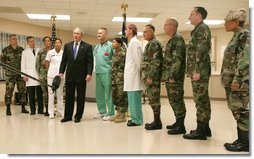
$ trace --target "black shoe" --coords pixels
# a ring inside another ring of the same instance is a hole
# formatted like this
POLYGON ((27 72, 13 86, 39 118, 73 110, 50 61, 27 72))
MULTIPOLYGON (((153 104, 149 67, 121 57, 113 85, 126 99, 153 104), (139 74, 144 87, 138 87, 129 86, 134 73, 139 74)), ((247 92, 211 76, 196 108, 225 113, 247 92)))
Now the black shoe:
POLYGON ((65 118, 61 119, 62 124, 64 122, 67 122, 73 120, 68 118, 65 118))
POLYGON ((176 121, 175 123, 171 125, 167 125, 166 128, 167 129, 172 129, 176 128, 176 121))
POLYGON ((74 122, 77 123, 81 121, 81 119, 77 118, 75 118, 74 122))
POLYGON ((198 140, 207 140, 206 135, 203 133, 197 130, 193 130, 189 133, 191 134, 187 134, 183 135, 184 140, 185 139, 198 140))
MULTIPOLYGON (((212 136, 211 131, 211 130, 212 129, 208 128, 204 131, 206 131, 206 137, 211 137, 212 136)), ((190 133, 191 133, 196 130, 191 130, 190 133)))
POLYGON ((127 126, 131 127, 136 126, 141 126, 133 122, 129 122, 128 121, 127 126))
POLYGON ((7 105, 6 110, 6 114, 7 116, 11 116, 12 115, 10 105, 7 105))
POLYGON ((24 108, 26 107, 22 107, 21 113, 29 114, 28 113, 30 112, 24 108))
POLYGON ((225 143, 224 146, 228 146, 230 144, 235 144, 239 142, 238 138, 237 140, 236 140, 232 143, 225 143))
POLYGON ((11 111, 6 111, 6 115, 8 116, 11 116, 11 111))
POLYGON ((185 127, 183 126, 184 127, 177 126, 176 128, 168 130, 167 134, 168 133, 170 135, 184 134, 186 133, 185 127))
POLYGON ((49 114, 50 113, 46 112, 45 111, 44 116, 49 116, 49 114))
POLYGON ((38 114, 45 114, 43 113, 45 112, 42 111, 38 112, 38 114))
POLYGON ((128 120, 128 122, 127 123, 133 122, 131 121, 133 120, 128 120))
POLYGON ((7 109, 6 111, 6 115, 9 116, 13 115, 12 114, 11 111, 7 109))
POLYGON ((145 124, 145 129, 148 130, 155 130, 162 129, 162 123, 158 123, 152 122, 153 123, 148 124, 150 123, 145 124))
POLYGON ((227 150, 229 151, 238 152, 243 151, 248 152, 249 150, 249 145, 244 143, 242 143, 238 141, 238 142, 230 144, 224 145, 227 150))
POLYGON ((30 115, 35 115, 36 114, 35 111, 31 111, 30 115))
POLYGON ((206 135, 207 137, 211 137, 212 136, 211 129, 209 128, 210 127, 206 128, 205 132, 206 130, 206 135))

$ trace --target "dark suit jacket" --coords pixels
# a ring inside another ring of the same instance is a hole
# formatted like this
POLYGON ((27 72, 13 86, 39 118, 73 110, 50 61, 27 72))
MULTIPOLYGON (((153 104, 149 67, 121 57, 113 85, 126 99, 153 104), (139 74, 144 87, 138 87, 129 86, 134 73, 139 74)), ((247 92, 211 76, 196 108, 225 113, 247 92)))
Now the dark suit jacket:
POLYGON ((93 57, 92 46, 89 44, 83 41, 81 41, 78 52, 77 53, 76 59, 74 61, 73 52, 73 47, 74 43, 73 41, 66 44, 65 44, 59 73, 64 73, 67 66, 66 75, 65 73, 66 82, 70 82, 74 80, 75 82, 79 83, 85 81, 86 76, 88 75, 92 75, 93 67, 93 57))

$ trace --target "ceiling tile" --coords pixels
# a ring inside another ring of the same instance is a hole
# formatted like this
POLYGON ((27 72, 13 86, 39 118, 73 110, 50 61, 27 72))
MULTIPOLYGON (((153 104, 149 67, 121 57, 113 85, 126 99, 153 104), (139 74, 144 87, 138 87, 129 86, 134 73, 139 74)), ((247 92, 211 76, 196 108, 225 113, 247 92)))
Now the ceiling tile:
MULTIPOLYGON (((85 31, 90 35, 96 36, 98 27, 105 26, 110 30, 109 36, 115 36, 121 29, 123 23, 112 22, 112 17, 117 16, 122 16, 123 12, 120 7, 123 2, 128 2, 127 16, 134 17, 144 12, 147 13, 159 13, 151 22, 156 28, 156 33, 159 34, 164 33, 163 26, 166 19, 170 17, 177 17, 179 24, 178 31, 188 30, 192 30, 194 26, 185 24, 188 20, 189 15, 194 6, 204 6, 208 11, 208 19, 223 19, 229 10, 234 10, 238 8, 246 8, 248 14, 249 0, 148 0, 119 0, 121 1, 113 0, 21 0, 0 0, 0 7, 20 7, 24 13, 22 14, 13 14, 1 13, 0 16, 2 18, 45 26, 48 26, 48 22, 45 21, 31 20, 26 17, 25 13, 58 14, 71 14, 71 21, 57 21, 56 24, 59 29, 71 30, 78 25, 85 27, 85 31)), ((146 23, 136 23, 139 30, 143 30, 143 28, 146 23)), ((222 25, 218 27, 224 27, 222 25)))

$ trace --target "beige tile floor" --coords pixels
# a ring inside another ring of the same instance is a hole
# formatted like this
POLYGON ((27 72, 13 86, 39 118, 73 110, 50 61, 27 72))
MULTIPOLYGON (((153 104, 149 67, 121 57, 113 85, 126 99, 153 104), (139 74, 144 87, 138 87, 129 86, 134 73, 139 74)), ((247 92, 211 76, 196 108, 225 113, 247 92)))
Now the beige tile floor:
MULTIPOLYGON (((222 145, 226 142, 230 142, 236 139, 236 125, 231 113, 228 109, 225 101, 212 101, 212 115, 211 119, 212 137, 205 141, 194 141, 182 139, 182 135, 168 136, 165 126, 175 121, 172 110, 168 103, 167 99, 162 98, 162 116, 163 130, 149 131, 145 130, 144 126, 128 128, 125 123, 116 124, 108 121, 104 121, 92 118, 97 112, 96 104, 92 103, 86 102, 85 113, 80 123, 69 122, 65 123, 61 123, 60 118, 50 119, 41 115, 32 116, 25 114, 20 114, 20 106, 12 106, 12 116, 5 117, 5 106, 0 106, 0 153, 9 154, 170 154, 232 154, 250 154, 245 152, 237 153, 226 151, 222 145)), ((193 100, 186 99, 187 114, 186 121, 186 128, 188 132, 192 129, 196 127, 195 109, 193 100)), ((143 105, 144 123, 152 121, 153 117, 149 104, 143 105)))

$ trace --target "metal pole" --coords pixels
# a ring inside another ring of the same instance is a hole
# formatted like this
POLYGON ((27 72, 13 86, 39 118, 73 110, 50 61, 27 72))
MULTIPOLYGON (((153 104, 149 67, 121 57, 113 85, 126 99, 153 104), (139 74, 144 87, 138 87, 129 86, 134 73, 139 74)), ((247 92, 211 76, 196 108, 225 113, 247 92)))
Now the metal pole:
POLYGON ((17 69, 10 66, 1 62, 0 61, 0 66, 4 66, 2 67, 6 68, 11 71, 18 74, 27 76, 28 77, 34 80, 39 82, 43 85, 48 86, 52 88, 55 88, 53 86, 41 81, 42 80, 36 79, 36 78, 29 75, 20 71, 21 70, 17 70, 17 69))

